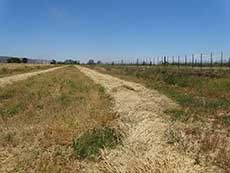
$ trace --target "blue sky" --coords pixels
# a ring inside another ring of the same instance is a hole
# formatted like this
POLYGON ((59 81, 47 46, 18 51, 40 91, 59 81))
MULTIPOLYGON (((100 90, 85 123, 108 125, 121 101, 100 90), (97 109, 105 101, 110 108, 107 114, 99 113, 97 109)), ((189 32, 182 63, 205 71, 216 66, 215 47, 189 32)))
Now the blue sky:
POLYGON ((38 58, 54 58, 58 59, 75 58, 84 61, 90 58, 106 60, 118 59, 124 57, 149 57, 165 55, 181 55, 195 53, 208 53, 212 51, 217 54, 221 51, 224 51, 225 55, 230 55, 230 0, 0 0, 0 55, 7 55, 22 56, 38 58))

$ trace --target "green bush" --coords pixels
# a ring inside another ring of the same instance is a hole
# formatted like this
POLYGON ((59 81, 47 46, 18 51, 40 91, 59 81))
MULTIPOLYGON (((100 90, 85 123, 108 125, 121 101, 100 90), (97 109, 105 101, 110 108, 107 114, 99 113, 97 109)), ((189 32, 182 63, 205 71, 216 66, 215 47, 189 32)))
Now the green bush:
POLYGON ((98 129, 94 129, 87 132, 81 136, 76 140, 73 141, 73 146, 74 150, 76 153, 78 158, 81 159, 92 158, 96 158, 96 156, 98 156, 100 149, 105 148, 112 148, 121 143, 121 136, 116 130, 111 128, 105 127, 106 128, 98 129))

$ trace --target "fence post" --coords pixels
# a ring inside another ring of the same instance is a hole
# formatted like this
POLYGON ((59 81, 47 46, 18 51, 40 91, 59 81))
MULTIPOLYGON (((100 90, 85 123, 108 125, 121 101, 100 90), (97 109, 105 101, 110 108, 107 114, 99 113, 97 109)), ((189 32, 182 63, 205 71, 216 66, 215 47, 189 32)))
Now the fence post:
POLYGON ((165 57, 164 55, 163 61, 164 65, 166 65, 167 59, 166 55, 165 57))
POLYGON ((210 58, 211 68, 213 67, 213 53, 211 52, 210 58))
POLYGON ((185 55, 185 66, 187 66, 187 55, 185 55))
POLYGON ((192 69, 194 66, 194 54, 192 54, 192 69))
POLYGON ((180 56, 178 56, 178 62, 177 65, 179 69, 180 67, 180 56))
POLYGON ((139 59, 137 57, 136 65, 139 66, 139 59))
POLYGON ((221 67, 223 67, 223 52, 221 52, 221 67))
POLYGON ((201 52, 200 61, 200 66, 202 70, 203 64, 203 54, 201 52))
POLYGON ((229 71, 230 69, 230 56, 228 61, 229 71))

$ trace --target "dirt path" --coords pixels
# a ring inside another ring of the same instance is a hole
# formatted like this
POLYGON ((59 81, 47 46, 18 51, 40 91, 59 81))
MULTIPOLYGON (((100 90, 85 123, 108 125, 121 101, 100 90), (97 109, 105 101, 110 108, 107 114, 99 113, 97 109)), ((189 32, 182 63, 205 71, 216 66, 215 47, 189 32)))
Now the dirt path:
POLYGON ((96 82, 104 87, 109 95, 111 95, 114 100, 114 111, 118 112, 120 116, 118 120, 118 126, 125 134, 124 145, 117 148, 111 151, 104 151, 102 161, 97 165, 97 169, 93 172, 99 172, 112 173, 116 172, 123 173, 140 173, 144 172, 151 173, 197 173, 218 172, 215 170, 196 164, 194 160, 185 155, 179 154, 174 147, 168 144, 165 136, 165 132, 170 124, 162 118, 164 110, 170 107, 176 106, 171 100, 155 91, 147 89, 142 85, 135 83, 126 81, 82 67, 78 67, 81 71, 96 82))
POLYGON ((3 87, 9 84, 11 84, 16 81, 24 80, 28 78, 36 75, 45 73, 53 71, 64 67, 54 67, 56 68, 52 68, 45 70, 40 71, 32 72, 21 74, 11 76, 2 78, 0 78, 0 87, 3 87))

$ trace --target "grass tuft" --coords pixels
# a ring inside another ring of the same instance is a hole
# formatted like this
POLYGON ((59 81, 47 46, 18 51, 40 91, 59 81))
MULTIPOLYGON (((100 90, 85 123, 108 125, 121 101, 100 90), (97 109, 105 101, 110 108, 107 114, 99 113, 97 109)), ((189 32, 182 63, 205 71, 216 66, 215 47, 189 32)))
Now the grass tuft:
POLYGON ((186 112, 184 110, 176 109, 169 109, 171 110, 166 110, 165 112, 166 114, 171 116, 172 120, 176 121, 177 120, 181 120, 186 118, 186 112))
POLYGON ((89 159, 96 158, 98 155, 100 151, 100 149, 107 148, 112 148, 121 143, 121 135, 114 129, 107 127, 100 129, 94 129, 89 131, 85 133, 76 140, 73 141, 73 146, 74 150, 76 153, 78 158, 81 159, 89 159))

